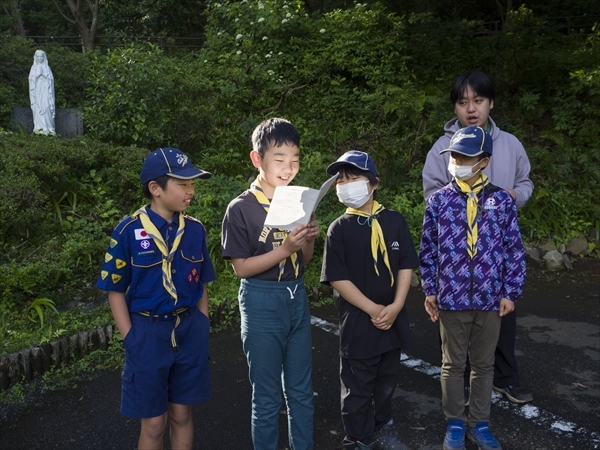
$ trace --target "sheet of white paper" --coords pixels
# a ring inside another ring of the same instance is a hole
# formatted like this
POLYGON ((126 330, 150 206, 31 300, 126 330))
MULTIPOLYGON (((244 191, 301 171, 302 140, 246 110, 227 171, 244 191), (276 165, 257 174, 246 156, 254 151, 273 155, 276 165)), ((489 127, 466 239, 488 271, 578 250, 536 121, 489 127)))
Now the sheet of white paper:
POLYGON ((264 225, 270 227, 283 229, 290 231, 301 225, 306 224, 310 221, 310 217, 337 177, 337 174, 323 183, 319 190, 311 188, 299 186, 282 186, 276 187, 264 225))

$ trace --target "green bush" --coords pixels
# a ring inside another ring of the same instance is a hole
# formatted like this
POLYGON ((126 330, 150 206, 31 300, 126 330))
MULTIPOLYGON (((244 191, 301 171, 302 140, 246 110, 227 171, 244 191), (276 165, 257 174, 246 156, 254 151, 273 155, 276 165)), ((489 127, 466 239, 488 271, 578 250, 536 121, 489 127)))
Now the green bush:
POLYGON ((147 151, 133 147, 111 147, 98 141, 81 138, 68 140, 34 136, 5 136, 0 141, 0 187, 8 194, 0 199, 0 244, 3 251, 0 257, 0 274, 2 290, 0 298, 3 307, 15 306, 35 297, 48 297, 59 305, 83 292, 89 297, 95 298, 93 287, 102 255, 106 247, 107 235, 123 216, 142 203, 141 188, 138 175, 141 162, 147 151))

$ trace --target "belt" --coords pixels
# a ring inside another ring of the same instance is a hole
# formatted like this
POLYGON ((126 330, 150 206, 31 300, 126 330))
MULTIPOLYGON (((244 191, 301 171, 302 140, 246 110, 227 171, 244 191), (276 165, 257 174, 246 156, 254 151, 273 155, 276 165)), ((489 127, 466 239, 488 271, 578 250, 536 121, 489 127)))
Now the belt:
POLYGON ((177 352, 178 348, 175 335, 175 330, 180 323, 180 315, 189 310, 189 307, 182 307, 170 313, 163 314, 157 315, 153 315, 148 311, 137 312, 141 315, 147 317, 152 317, 157 319, 160 321, 164 321, 175 320, 175 324, 171 334, 171 341, 173 349, 173 352, 177 352))
POLYGON ((137 313, 141 315, 147 317, 152 317, 161 321, 165 321, 174 320, 181 314, 188 310, 188 307, 182 307, 172 312, 163 314, 156 314, 152 315, 150 311, 142 311, 137 313))

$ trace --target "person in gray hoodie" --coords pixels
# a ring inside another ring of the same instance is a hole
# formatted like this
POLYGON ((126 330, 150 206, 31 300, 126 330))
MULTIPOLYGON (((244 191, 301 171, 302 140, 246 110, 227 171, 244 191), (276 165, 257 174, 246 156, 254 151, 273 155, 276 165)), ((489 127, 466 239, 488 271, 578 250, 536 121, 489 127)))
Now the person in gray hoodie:
MULTIPOLYGON (((500 129, 489 115, 494 105, 495 91, 493 84, 488 76, 481 72, 474 71, 464 73, 459 76, 452 87, 450 94, 456 117, 445 124, 444 135, 439 138, 428 153, 422 173, 424 195, 425 201, 435 192, 451 182, 452 178, 448 170, 449 153, 439 153, 450 147, 450 141, 455 132, 464 127, 471 126, 480 126, 493 137, 494 157, 483 171, 488 177, 491 183, 508 191, 516 202, 517 209, 523 207, 531 196, 534 186, 529 178, 530 163, 524 148, 520 141, 513 135, 500 129)), ((521 385, 514 352, 516 336, 516 315, 514 311, 502 318, 500 335, 495 354, 494 381, 494 390, 503 393, 511 402, 524 403, 534 400, 532 394, 521 385)))
POLYGON ((511 134, 501 130, 489 116, 490 112, 494 105, 495 92, 492 82, 486 74, 479 72, 466 72, 457 79, 451 91, 450 96, 457 117, 447 122, 444 127, 445 134, 439 138, 428 153, 422 174, 424 194, 425 199, 438 190, 451 182, 451 177, 447 169, 449 160, 448 152, 440 155, 440 151, 448 148, 452 137, 458 129, 469 126, 478 126, 484 128, 492 137, 495 151, 494 159, 484 171, 492 183, 507 190, 515 200, 518 208, 523 207, 532 194, 533 184, 529 178, 530 166, 529 160, 523 146, 517 138, 511 134))

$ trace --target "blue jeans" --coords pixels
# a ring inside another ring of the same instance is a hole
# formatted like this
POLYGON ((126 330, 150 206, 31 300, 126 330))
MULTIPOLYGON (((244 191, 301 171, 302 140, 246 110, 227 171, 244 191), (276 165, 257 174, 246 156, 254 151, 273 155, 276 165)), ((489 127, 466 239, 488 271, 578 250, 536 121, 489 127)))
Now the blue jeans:
POLYGON ((252 437, 255 450, 277 450, 279 432, 278 419, 282 401, 281 393, 282 387, 287 406, 288 427, 290 450, 311 450, 313 446, 313 411, 311 329, 308 303, 303 278, 290 282, 280 282, 249 279, 242 279, 239 291, 239 301, 241 317, 241 336, 249 367, 249 378, 253 388, 252 405, 252 437))

